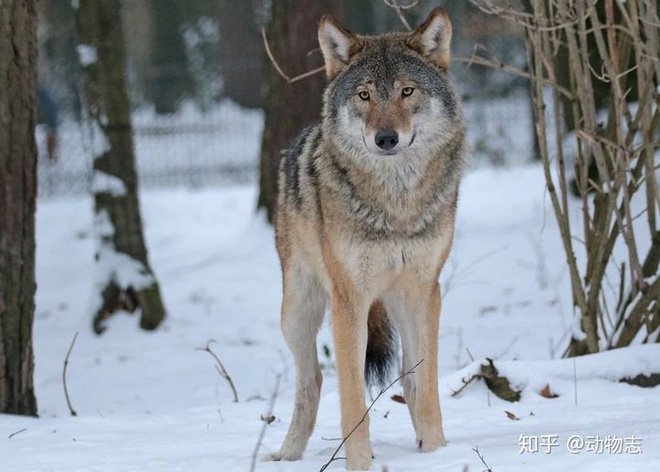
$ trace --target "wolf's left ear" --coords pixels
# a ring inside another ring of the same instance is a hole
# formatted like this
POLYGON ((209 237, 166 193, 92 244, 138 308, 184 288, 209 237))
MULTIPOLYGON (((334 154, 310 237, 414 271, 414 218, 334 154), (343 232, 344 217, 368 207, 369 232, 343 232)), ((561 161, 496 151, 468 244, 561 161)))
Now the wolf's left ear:
POLYGON ((361 40, 356 36, 341 26, 337 20, 331 15, 324 15, 319 22, 318 36, 321 49, 324 57, 326 68, 326 72, 329 79, 333 78, 343 69, 347 66, 351 56, 361 49, 361 40))
POLYGON ((438 67, 445 69, 449 68, 450 60, 450 45, 452 33, 452 26, 448 15, 442 8, 434 8, 426 21, 410 34, 408 41, 408 45, 438 67))

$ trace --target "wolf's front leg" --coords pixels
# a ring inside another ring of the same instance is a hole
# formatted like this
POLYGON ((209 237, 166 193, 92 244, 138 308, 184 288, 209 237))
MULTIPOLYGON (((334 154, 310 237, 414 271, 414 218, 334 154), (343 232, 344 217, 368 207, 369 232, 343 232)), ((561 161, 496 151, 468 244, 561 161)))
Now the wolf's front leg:
POLYGON ((323 319, 325 308, 325 295, 313 276, 290 268, 284 275, 284 293, 282 305, 282 332, 295 361, 296 373, 296 392, 293 416, 288 432, 279 452, 264 457, 265 461, 300 460, 314 427, 319 404, 322 376, 317 356, 316 337, 323 319))
POLYGON ((332 314, 333 332, 338 375, 341 410, 341 421, 342 437, 347 439, 345 445, 347 461, 347 470, 366 470, 370 468, 372 460, 372 454, 369 438, 369 419, 368 414, 360 424, 366 410, 365 397, 364 372, 367 338, 367 320, 369 304, 356 300, 357 296, 348 296, 344 294, 333 293, 332 314))
POLYGON ((442 422, 438 391, 438 375, 437 366, 439 321, 441 302, 440 288, 437 281, 432 284, 430 292, 420 293, 416 290, 409 295, 412 307, 411 313, 414 333, 413 338, 417 343, 417 359, 424 361, 415 369, 416 383, 416 391, 413 416, 416 427, 417 440, 419 449, 423 452, 430 452, 446 445, 442 422))

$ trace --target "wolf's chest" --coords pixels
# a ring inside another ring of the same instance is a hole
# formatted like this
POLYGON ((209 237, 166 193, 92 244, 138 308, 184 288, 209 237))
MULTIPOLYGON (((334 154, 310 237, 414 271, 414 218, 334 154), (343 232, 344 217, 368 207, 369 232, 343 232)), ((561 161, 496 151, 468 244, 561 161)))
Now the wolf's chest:
POLYGON ((412 240, 366 241, 352 241, 346 244, 342 249, 341 259, 350 272, 356 275, 371 277, 380 274, 396 277, 405 271, 432 272, 435 268, 441 253, 446 243, 442 237, 427 239, 412 240))

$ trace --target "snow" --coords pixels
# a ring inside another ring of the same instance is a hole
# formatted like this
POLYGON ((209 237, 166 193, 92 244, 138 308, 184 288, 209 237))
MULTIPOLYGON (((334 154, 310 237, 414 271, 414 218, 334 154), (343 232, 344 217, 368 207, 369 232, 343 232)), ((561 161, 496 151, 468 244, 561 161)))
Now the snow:
POLYGON ((122 196, 126 194, 126 188, 123 181, 119 178, 101 171, 95 170, 92 175, 91 193, 96 194, 107 193, 114 197, 122 196))
MULTIPOLYGON (((141 261, 133 258, 127 254, 118 252, 115 248, 112 239, 115 233, 115 229, 107 210, 102 209, 94 215, 94 230, 97 236, 98 246, 95 256, 94 275, 95 284, 90 291, 90 301, 87 312, 94 313, 103 305, 102 293, 111 281, 123 288, 131 287, 137 292, 154 284, 154 278, 141 261)), ((108 175, 116 180, 123 185, 120 179, 108 175)), ((95 175, 102 174, 96 170, 95 175)))
MULTIPOLYGON (((76 46, 76 50, 78 54, 79 64, 84 67, 88 66, 97 62, 98 58, 97 50, 95 46, 91 45, 80 44, 76 46)), ((78 8, 75 5, 74 8, 78 8)))
MULTIPOLYGON (((138 329, 138 317, 120 314, 108 321, 108 329, 100 338, 91 333, 91 314, 85 311, 94 280, 93 210, 90 198, 62 197, 39 201, 37 216, 37 308, 34 328, 35 380, 40 419, 0 415, 0 472, 53 471, 247 471, 277 373, 284 372, 274 411, 277 420, 267 427, 260 454, 276 451, 285 435, 293 410, 294 368, 279 330, 280 274, 271 227, 254 211, 257 193, 254 185, 225 188, 146 190, 141 195, 150 260, 161 285, 169 318, 152 334, 138 329), (197 350, 209 340, 235 382, 241 402, 233 403, 230 387, 217 374, 210 354, 197 350), (80 333, 70 359, 67 375, 70 398, 79 416, 69 416, 61 381, 63 358, 76 331, 80 333)), ((570 283, 561 244, 544 188, 541 167, 535 165, 498 170, 484 167, 468 174, 461 190, 455 245, 441 279, 444 295, 440 327, 439 384, 448 447, 431 454, 417 453, 407 407, 391 400, 389 395, 402 392, 398 385, 380 399, 370 417, 375 471, 480 471, 486 469, 472 449, 476 446, 494 472, 521 471, 650 472, 660 470, 660 397, 658 391, 616 382, 622 376, 659 371, 660 343, 584 357, 574 360, 558 360, 573 328, 570 283), (482 381, 474 381, 455 397, 451 395, 487 356, 523 392, 520 402, 510 404, 492 395, 482 381), (572 435, 641 439, 642 454, 570 453, 565 445, 572 435), (520 453, 520 435, 557 435, 558 446, 549 453, 520 453), (539 395, 546 383, 558 397, 551 399, 539 395)), ((301 463, 257 463, 257 472, 315 472, 330 458, 340 434, 339 405, 334 357, 323 354, 324 344, 333 352, 330 329, 326 321, 318 338, 324 381, 317 426, 301 463)), ((327 470, 344 470, 340 460, 327 470)))

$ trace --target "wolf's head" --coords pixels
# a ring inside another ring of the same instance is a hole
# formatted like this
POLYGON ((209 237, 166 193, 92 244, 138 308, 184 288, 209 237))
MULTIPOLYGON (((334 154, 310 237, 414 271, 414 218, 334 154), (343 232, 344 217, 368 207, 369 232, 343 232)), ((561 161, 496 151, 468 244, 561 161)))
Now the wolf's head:
POLYGON ((324 105, 324 125, 337 146, 345 152, 371 160, 393 155, 418 155, 420 150, 425 153, 443 144, 462 128, 462 118, 459 100, 448 76, 450 57, 451 24, 446 13, 440 9, 434 9, 425 23, 410 33, 392 33, 379 36, 359 36, 347 31, 333 17, 324 16, 319 23, 319 41, 324 57, 329 84, 326 90, 324 105))

